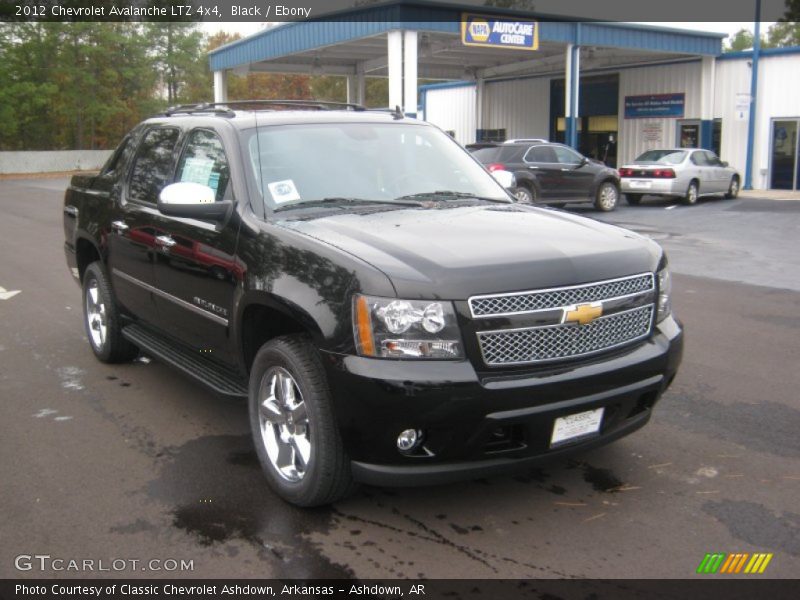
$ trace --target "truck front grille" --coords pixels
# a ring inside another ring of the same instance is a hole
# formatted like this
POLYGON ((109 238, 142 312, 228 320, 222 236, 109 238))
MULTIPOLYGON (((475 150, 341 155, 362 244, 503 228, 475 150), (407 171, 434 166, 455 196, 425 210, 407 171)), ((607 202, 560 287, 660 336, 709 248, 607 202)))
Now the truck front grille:
POLYGON ((521 314, 562 307, 575 304, 600 301, 644 293, 654 290, 654 277, 652 272, 629 277, 582 285, 524 292, 478 296, 474 296, 469 299, 469 305, 473 317, 480 318, 521 314))
POLYGON ((573 358, 597 353, 630 343, 645 337, 650 333, 653 318, 654 304, 647 305, 601 317, 585 325, 571 323, 516 329, 480 332, 477 335, 484 361, 489 366, 524 364, 573 358))

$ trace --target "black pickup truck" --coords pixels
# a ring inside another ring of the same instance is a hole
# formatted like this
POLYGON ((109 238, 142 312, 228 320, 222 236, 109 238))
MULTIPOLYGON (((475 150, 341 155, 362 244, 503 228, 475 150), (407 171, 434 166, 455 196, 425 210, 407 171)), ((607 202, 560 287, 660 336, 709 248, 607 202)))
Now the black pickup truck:
POLYGON ((304 507, 328 503, 347 495, 356 482, 383 485, 431 484, 519 469, 618 439, 646 424, 656 402, 675 377, 682 353, 682 328, 672 315, 666 256, 655 242, 631 232, 560 211, 521 205, 475 159, 436 127, 395 113, 319 103, 261 102, 176 107, 133 128, 98 174, 74 176, 64 198, 66 262, 82 287, 85 327, 92 350, 102 362, 128 361, 141 350, 196 378, 220 394, 248 398, 254 444, 269 484, 284 499, 304 507))

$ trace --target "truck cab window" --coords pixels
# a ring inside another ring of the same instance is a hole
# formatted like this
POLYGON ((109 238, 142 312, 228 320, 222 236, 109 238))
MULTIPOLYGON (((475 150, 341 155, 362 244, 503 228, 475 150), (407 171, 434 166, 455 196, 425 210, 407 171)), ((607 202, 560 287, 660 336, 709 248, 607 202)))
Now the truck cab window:
POLYGON ((229 165, 221 141, 216 134, 209 130, 199 129, 192 132, 178 167, 176 181, 198 183, 212 188, 215 192, 217 201, 231 199, 232 196, 229 191, 230 174, 229 165))
POLYGON ((128 199, 155 204, 159 194, 169 181, 173 164, 174 149, 179 137, 179 132, 178 128, 156 127, 147 132, 140 146, 133 165, 128 192, 128 199))

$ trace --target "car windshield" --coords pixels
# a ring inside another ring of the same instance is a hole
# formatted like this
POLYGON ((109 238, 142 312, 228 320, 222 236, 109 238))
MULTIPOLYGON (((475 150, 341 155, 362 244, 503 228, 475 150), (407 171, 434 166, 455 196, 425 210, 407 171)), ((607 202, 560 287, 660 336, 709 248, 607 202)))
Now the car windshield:
POLYGON ((269 209, 274 210, 293 206, 364 202, 410 204, 406 198, 429 194, 443 201, 476 197, 496 201, 510 202, 506 191, 451 138, 434 127, 403 123, 320 123, 265 126, 250 131, 245 141, 249 162, 257 189, 269 209))
POLYGON ((687 153, 683 151, 673 150, 651 150, 645 152, 636 158, 635 162, 642 163, 642 162, 666 164, 676 165, 682 162, 685 158, 687 153))

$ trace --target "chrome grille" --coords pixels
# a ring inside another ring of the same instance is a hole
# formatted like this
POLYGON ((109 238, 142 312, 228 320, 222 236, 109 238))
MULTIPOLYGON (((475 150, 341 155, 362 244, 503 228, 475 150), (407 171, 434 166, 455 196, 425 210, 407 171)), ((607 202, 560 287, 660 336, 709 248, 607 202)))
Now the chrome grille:
POLYGON ((582 285, 510 294, 479 296, 474 296, 468 300, 473 317, 485 317, 511 315, 563 307, 580 303, 593 302, 637 294, 654 290, 654 277, 652 273, 647 273, 630 277, 582 285))
POLYGON ((641 307, 601 317, 586 325, 565 324, 519 329, 484 332, 478 332, 478 338, 485 363, 489 366, 533 363, 537 362, 571 358, 607 350, 643 338, 650 333, 654 307, 650 304, 641 307))

